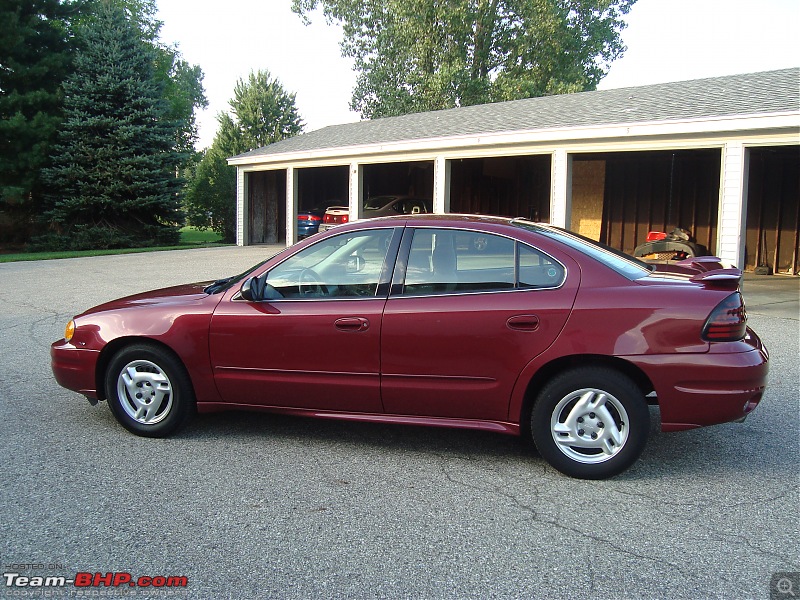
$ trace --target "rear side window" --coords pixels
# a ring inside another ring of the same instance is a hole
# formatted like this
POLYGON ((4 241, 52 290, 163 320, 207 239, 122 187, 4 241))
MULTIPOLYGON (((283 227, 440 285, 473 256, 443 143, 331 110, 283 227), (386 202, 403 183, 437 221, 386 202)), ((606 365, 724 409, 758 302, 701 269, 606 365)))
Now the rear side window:
POLYGON ((412 240, 403 290, 404 295, 417 295, 477 292, 556 287, 563 282, 565 275, 564 267, 549 256, 531 247, 508 238, 481 232, 441 229, 416 229, 412 240))
POLYGON ((618 273, 631 280, 639 279, 646 276, 652 272, 652 266, 606 245, 569 231, 548 225, 518 219, 511 222, 515 226, 529 230, 556 240, 600 262, 618 273))
POLYGON ((564 281, 566 273, 564 267, 553 258, 525 244, 518 243, 518 286, 522 288, 550 288, 559 286, 564 281))

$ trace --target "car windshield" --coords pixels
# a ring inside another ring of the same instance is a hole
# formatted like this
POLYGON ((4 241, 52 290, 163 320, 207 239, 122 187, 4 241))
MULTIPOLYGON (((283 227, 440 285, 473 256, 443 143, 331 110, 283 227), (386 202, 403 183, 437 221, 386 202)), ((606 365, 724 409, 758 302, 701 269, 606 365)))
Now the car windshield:
POLYGON ((258 263, 240 274, 217 280, 203 289, 204 293, 209 294, 214 294, 226 291, 234 284, 247 276, 259 268, 279 253, 275 253, 264 260, 258 263))
POLYGON ((377 196, 379 197, 368 198, 364 203, 364 210, 376 210, 382 208, 391 201, 397 197, 394 196, 377 196))
POLYGON ((606 245, 576 233, 554 226, 531 222, 521 219, 514 219, 512 224, 558 241, 604 264, 618 273, 631 280, 639 279, 648 275, 654 270, 653 266, 606 245))

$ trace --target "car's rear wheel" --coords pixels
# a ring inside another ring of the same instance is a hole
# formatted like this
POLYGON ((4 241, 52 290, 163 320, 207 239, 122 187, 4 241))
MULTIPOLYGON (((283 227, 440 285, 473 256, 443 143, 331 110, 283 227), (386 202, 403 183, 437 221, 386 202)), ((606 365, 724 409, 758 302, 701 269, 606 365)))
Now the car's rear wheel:
POLYGON ((640 456, 645 446, 649 432, 649 411, 643 394, 636 384, 623 374, 610 369, 598 367, 586 367, 561 373, 546 384, 538 395, 531 414, 531 433, 539 452, 554 468, 572 477, 587 479, 600 479, 617 475, 632 465, 640 456))
POLYGON ((182 426, 194 411, 195 399, 190 379, 182 363, 168 350, 151 344, 135 344, 122 349, 112 359, 106 372, 105 387, 109 405, 116 419, 128 430, 138 435, 150 437, 164 437, 182 426))

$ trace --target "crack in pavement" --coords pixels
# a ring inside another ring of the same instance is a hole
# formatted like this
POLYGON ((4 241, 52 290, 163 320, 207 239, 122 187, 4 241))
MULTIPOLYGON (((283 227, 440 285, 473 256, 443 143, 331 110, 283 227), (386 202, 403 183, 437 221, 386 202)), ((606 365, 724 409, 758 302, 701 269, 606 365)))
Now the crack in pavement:
MULTIPOLYGON (((558 521, 547 519, 531 505, 525 503, 512 493, 504 491, 505 484, 499 484, 495 486, 478 486, 454 478, 448 471, 448 462, 445 456, 437 454, 436 456, 443 460, 441 470, 446 479, 452 483, 474 491, 488 492, 512 501, 515 506, 530 516, 525 521, 532 520, 537 523, 551 526, 578 536, 606 546, 624 555, 654 563, 660 566, 668 566, 684 576, 688 576, 687 572, 677 563, 635 552, 628 548, 623 547, 609 539, 572 527, 558 521)), ((544 476, 548 473, 549 469, 543 465, 544 476)), ((539 499, 539 493, 537 489, 534 498, 539 499)))

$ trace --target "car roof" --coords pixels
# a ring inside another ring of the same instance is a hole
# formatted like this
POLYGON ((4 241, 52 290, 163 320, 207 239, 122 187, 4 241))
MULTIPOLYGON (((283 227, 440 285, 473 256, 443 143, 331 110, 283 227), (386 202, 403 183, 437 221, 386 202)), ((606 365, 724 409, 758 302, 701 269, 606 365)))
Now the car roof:
POLYGON ((455 227, 461 227, 478 224, 493 225, 509 225, 514 219, 508 217, 468 214, 440 214, 420 213, 418 214, 385 216, 356 222, 359 223, 376 223, 398 225, 403 223, 409 226, 426 226, 435 225, 455 227))

